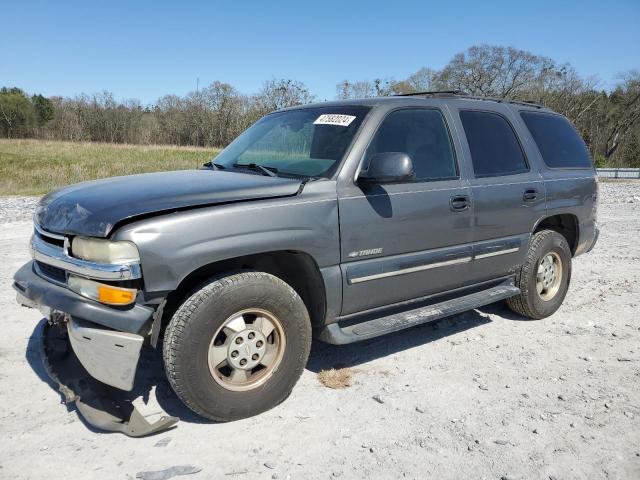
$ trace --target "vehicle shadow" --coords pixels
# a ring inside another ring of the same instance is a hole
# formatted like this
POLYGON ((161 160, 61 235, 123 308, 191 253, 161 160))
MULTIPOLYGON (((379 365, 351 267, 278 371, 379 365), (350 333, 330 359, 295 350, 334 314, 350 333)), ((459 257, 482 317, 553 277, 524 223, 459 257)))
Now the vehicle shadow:
POLYGON ((42 356, 42 341, 43 329, 47 319, 42 318, 36 325, 28 339, 27 348, 25 354, 25 358, 29 365, 40 380, 47 384, 56 391, 58 390, 57 384, 48 375, 44 366, 42 356))
POLYGON ((432 322, 365 341, 346 345, 333 345, 314 340, 307 365, 307 369, 315 373, 332 368, 342 368, 355 366, 418 346, 427 344, 441 339, 491 322, 490 317, 475 310, 471 310, 454 316, 448 317, 432 322))
MULTIPOLYGON (((48 385, 53 390, 60 395, 60 404, 63 405, 67 413, 78 412, 74 402, 66 403, 64 399, 64 395, 60 391, 58 383, 50 377, 44 365, 43 331, 47 320, 43 317, 36 325, 28 339, 27 348, 25 354, 25 358, 31 368, 40 380, 48 385)), ((95 433, 105 433, 101 430, 96 428, 85 420, 82 415, 78 414, 79 419, 87 429, 95 433)))
MULTIPOLYGON (((315 373, 332 368, 341 368, 359 365, 412 348, 442 339, 447 337, 492 322, 488 315, 493 313, 509 318, 509 311, 506 307, 490 306, 478 311, 474 310, 450 317, 383 336, 375 339, 348 345, 337 346, 314 340, 306 369, 315 373)), ((106 395, 127 410, 132 410, 134 401, 150 405, 156 404, 168 415, 178 417, 183 422, 203 424, 217 423, 198 416, 186 407, 173 391, 166 378, 163 365, 161 349, 143 348, 139 362, 133 391, 127 392, 106 386, 90 378, 82 380, 89 383, 95 382, 102 398, 106 395)), ((42 346, 42 333, 47 320, 43 319, 36 326, 29 339, 25 357, 35 374, 55 391, 59 392, 59 384, 50 377, 43 363, 44 350, 42 346)), ((91 432, 105 433, 103 430, 97 429, 83 419, 82 415, 77 415, 91 432)), ((64 396, 61 394, 61 403, 65 404, 67 412, 78 411, 74 403, 64 403, 64 396)), ((91 402, 85 396, 82 401, 91 402)))

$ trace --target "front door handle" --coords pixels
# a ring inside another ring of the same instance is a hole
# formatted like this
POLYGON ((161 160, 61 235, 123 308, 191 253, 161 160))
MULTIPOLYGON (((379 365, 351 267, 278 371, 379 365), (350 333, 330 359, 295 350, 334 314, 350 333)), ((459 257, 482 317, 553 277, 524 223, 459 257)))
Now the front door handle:
POLYGON ((468 210, 470 206, 470 200, 468 196, 464 195, 455 195, 450 198, 450 207, 452 211, 458 212, 468 210))
POLYGON ((526 189, 523 194, 523 200, 526 202, 530 202, 536 200, 538 195, 538 191, 535 189, 526 189))

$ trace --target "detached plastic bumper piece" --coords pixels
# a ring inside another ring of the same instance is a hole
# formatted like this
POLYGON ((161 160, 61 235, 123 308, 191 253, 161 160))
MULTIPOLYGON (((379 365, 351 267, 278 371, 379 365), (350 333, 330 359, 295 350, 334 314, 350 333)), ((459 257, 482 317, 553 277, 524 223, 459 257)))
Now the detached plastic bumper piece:
POLYGON ((67 323, 68 334, 71 345, 76 356, 90 375, 101 382, 129 392, 133 387, 136 369, 144 337, 134 334, 103 329, 91 328, 84 322, 71 318, 67 323))
POLYGON ((113 337, 101 338, 93 330, 70 320, 68 327, 62 322, 52 324, 48 322, 44 326, 42 334, 42 356, 44 367, 48 375, 57 383, 66 403, 75 403, 78 411, 89 424, 98 429, 119 432, 131 437, 141 437, 157 433, 172 427, 180 420, 176 417, 164 416, 152 424, 136 409, 126 392, 97 381, 98 376, 108 371, 102 365, 99 372, 90 372, 97 362, 108 361, 102 355, 107 355, 112 348, 122 348, 120 360, 115 360, 110 354, 107 359, 120 374, 119 380, 128 385, 130 378, 132 383, 140 349, 137 340, 128 338, 120 339, 122 347, 112 346, 113 337), (133 370, 130 374, 117 365, 134 356, 136 361, 129 366, 133 370), (85 357, 89 352, 94 358, 89 360, 85 357), (84 356, 82 364, 78 356, 84 356))

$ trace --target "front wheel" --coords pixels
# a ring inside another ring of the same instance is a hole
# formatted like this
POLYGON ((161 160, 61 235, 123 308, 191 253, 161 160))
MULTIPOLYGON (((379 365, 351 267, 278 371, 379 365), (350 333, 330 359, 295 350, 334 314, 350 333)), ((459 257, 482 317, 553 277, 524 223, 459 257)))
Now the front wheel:
POLYGON ((215 279, 198 290, 185 301, 174 315, 166 330, 163 348, 164 365, 170 384, 183 402, 196 413, 212 420, 227 421, 248 417, 269 409, 286 399, 305 367, 311 345, 311 328, 307 309, 298 294, 287 284, 275 276, 262 272, 241 272, 215 279))
POLYGON ((532 319, 541 319, 551 315, 560 307, 566 295, 571 277, 571 251, 565 237, 557 232, 550 230, 543 230, 534 234, 531 240, 526 259, 516 276, 516 284, 521 290, 520 294, 507 300, 507 304, 514 312, 532 319))

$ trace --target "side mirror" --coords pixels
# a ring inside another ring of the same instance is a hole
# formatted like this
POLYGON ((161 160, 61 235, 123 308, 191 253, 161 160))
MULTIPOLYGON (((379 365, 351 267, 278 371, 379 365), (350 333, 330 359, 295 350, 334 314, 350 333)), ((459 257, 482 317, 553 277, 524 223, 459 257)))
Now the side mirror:
POLYGON ((371 158, 367 171, 361 171, 357 180, 369 184, 376 183, 380 184, 385 183, 397 183, 411 181, 415 179, 415 174, 412 161, 408 154, 400 152, 386 152, 374 154, 371 158))

